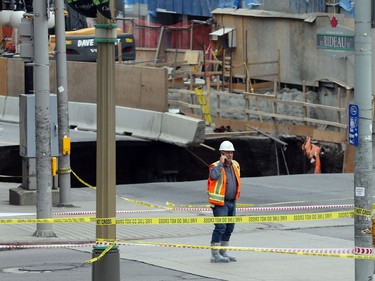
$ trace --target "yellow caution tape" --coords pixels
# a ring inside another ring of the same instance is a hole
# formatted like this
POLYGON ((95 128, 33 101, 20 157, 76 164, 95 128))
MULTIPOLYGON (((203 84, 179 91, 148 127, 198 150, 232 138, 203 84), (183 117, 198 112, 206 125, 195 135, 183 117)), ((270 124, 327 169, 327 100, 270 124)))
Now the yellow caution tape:
POLYGON ((291 254, 303 256, 311 256, 328 257, 341 258, 362 259, 375 260, 374 249, 370 248, 357 247, 351 248, 286 248, 242 247, 207 246, 187 244, 176 244, 161 242, 134 241, 110 239, 97 239, 96 244, 92 243, 80 244, 45 244, 41 245, 35 244, 19 245, 21 244, 13 245, 0 245, 0 249, 19 249, 36 248, 40 249, 45 248, 67 248, 86 247, 95 245, 98 246, 106 247, 104 251, 99 256, 89 260, 85 263, 91 263, 99 260, 115 246, 151 246, 176 248, 185 249, 224 249, 232 251, 263 252, 264 253, 291 254))
POLYGON ((372 216, 373 212, 372 210, 368 210, 360 208, 356 208, 354 209, 354 213, 355 215, 366 216, 372 216))
MULTIPOLYGON (((166 204, 167 207, 170 208, 204 208, 209 208, 210 206, 209 204, 197 205, 180 205, 172 203, 167 201, 166 204)), ((250 207, 255 206, 255 204, 243 203, 236 203, 236 207, 250 207)))
POLYGON ((97 226, 110 225, 115 225, 116 223, 116 218, 114 217, 110 218, 96 218, 96 224, 97 226))
POLYGON ((89 184, 84 181, 71 169, 70 170, 71 172, 77 179, 78 180, 83 184, 86 185, 86 186, 91 188, 95 190, 97 188, 89 184))
POLYGON ((71 168, 69 167, 67 168, 59 168, 57 172, 57 173, 61 175, 66 174, 68 174, 72 172, 71 168))
POLYGON ((96 244, 100 246, 101 245, 108 245, 108 241, 110 243, 116 242, 114 241, 118 241, 117 239, 113 239, 101 238, 96 238, 96 244))
POLYGON ((69 218, 52 218, 32 219, 0 219, 0 224, 39 224, 60 223, 72 223, 95 222, 96 217, 73 217, 69 218))
MULTIPOLYGON (((365 250, 370 250, 368 254, 356 254, 354 249, 316 249, 276 248, 268 248, 246 247, 234 247, 212 246, 206 246, 187 244, 178 244, 155 242, 136 241, 126 242, 122 242, 118 242, 118 246, 125 245, 155 246, 164 247, 180 248, 199 249, 223 249, 231 251, 241 251, 256 252, 269 253, 286 254, 290 254, 304 256, 308 256, 331 257, 339 258, 362 259, 375 260, 375 256, 372 255, 372 249, 362 248, 365 250)), ((106 242, 102 242, 102 245, 106 245, 106 242)))
POLYGON ((92 222, 96 222, 100 225, 123 224, 121 225, 162 224, 201 224, 224 223, 255 223, 278 222, 290 222, 316 220, 326 220, 346 218, 350 218, 354 216, 354 211, 343 211, 341 212, 327 212, 319 213, 297 214, 270 215, 252 216, 241 216, 219 217, 185 217, 141 218, 127 218, 123 219, 107 218, 84 217, 62 218, 27 219, 0 219, 0 224, 15 224, 48 223, 73 223, 92 222))
MULTIPOLYGON (((121 196, 116 195, 116 197, 132 203, 134 203, 145 206, 155 208, 161 208, 165 209, 165 207, 155 205, 139 201, 131 199, 126 198, 121 196)), ((95 190, 97 188, 89 184, 83 180, 71 169, 70 170, 71 172, 77 179, 79 181, 86 186, 95 190)))
POLYGON ((111 250, 116 244, 116 240, 115 242, 111 243, 100 255, 96 257, 86 261, 83 263, 92 263, 96 262, 105 256, 105 254, 111 250))
POLYGON ((298 221, 321 220, 325 220, 345 218, 349 218, 353 217, 353 211, 344 211, 342 212, 333 212, 321 213, 301 214, 269 215, 259 216, 242 216, 220 217, 181 217, 159 218, 132 218, 118 219, 116 224, 133 225, 139 225, 144 224, 149 225, 160 224, 209 224, 232 223, 254 223, 277 222, 293 222, 298 221))
POLYGON ((116 197, 124 200, 129 202, 141 205, 154 208, 158 208, 165 209, 165 207, 151 204, 149 203, 139 201, 132 199, 127 198, 120 196, 116 195, 116 197))

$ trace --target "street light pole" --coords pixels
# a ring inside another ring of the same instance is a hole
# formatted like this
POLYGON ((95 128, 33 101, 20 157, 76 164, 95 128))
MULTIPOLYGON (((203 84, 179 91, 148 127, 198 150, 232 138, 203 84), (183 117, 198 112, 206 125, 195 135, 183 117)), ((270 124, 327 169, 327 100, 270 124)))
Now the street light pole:
POLYGON ((67 67, 65 26, 64 13, 64 0, 55 0, 55 14, 56 22, 55 26, 56 44, 56 69, 57 85, 58 119, 59 159, 58 157, 60 198, 59 207, 69 207, 73 206, 71 202, 71 180, 70 157, 70 147, 69 124, 68 99, 67 67))
MULTIPOLYGON (((52 218, 52 184, 51 161, 51 124, 50 101, 49 66, 48 37, 48 17, 47 0, 39 0, 33 2, 34 23, 34 72, 35 94, 36 153, 36 172, 37 194, 37 219, 52 218)), ((34 236, 41 237, 51 237, 55 236, 51 224, 38 223, 34 236)))
MULTIPOLYGON (((98 57, 97 62, 97 151, 96 208, 96 237, 97 241, 105 241, 115 243, 116 239, 116 158, 115 117, 115 43, 117 40, 117 25, 103 16, 98 12, 97 19, 99 23, 95 25, 96 31, 96 35, 95 39, 97 44, 98 57)), ((119 249, 116 245, 100 259, 93 263, 93 281, 120 281, 119 249)), ((96 245, 93 250, 93 257, 99 256, 106 248, 96 245)), ((109 0, 109 7, 111 14, 114 15, 114 0, 109 0)))
MULTIPOLYGON (((360 0, 355 2, 355 95, 354 99, 359 108, 358 121, 358 144, 355 148, 354 190, 354 197, 355 213, 354 217, 355 233, 355 246, 362 248, 373 248, 372 233, 372 174, 373 170, 372 155, 372 108, 371 104, 372 76, 371 17, 371 0, 360 0)), ((369 260, 355 259, 355 281, 366 281, 371 280, 374 273, 374 260, 369 260)))

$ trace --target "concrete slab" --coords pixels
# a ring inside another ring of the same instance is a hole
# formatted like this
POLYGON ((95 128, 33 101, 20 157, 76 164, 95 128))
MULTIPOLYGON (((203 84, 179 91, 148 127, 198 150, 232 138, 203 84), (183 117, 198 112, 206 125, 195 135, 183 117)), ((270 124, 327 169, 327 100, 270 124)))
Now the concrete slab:
MULTIPOLYGON (((18 187, 19 188, 13 188, 9 189, 9 204, 14 205, 30 205, 35 206, 37 201, 37 190, 29 190, 18 187)), ((52 192, 52 203, 55 207, 56 206, 60 203, 59 196, 59 189, 53 189, 52 192)))
MULTIPOLYGON (((205 125, 203 120, 166 112, 161 112, 125 107, 116 106, 116 133, 120 135, 128 135, 149 140, 156 140, 175 144, 183 146, 190 145, 198 145, 204 141, 205 133, 205 125)), ((80 130, 97 131, 97 104, 77 102, 69 102, 69 125, 80 130)), ((19 123, 19 97, 0 97, 0 121, 16 123, 19 123)))
POLYGON ((160 139, 162 141, 179 145, 198 145, 204 142, 205 134, 205 121, 194 118, 177 114, 169 113, 164 113, 162 117, 162 125, 160 139))
POLYGON ((19 122, 19 101, 18 97, 16 97, 6 96, 4 102, 4 109, 2 117, 2 119, 0 120, 8 122, 17 123, 19 122))
POLYGON ((80 130, 89 130, 96 131, 96 104, 85 103, 75 102, 70 102, 69 105, 69 123, 70 125, 75 127, 80 130))
POLYGON ((162 117, 163 113, 147 110, 137 109, 125 107, 120 107, 116 106, 116 133, 121 134, 130 135, 135 137, 155 140, 159 140, 161 131, 161 125, 162 117))

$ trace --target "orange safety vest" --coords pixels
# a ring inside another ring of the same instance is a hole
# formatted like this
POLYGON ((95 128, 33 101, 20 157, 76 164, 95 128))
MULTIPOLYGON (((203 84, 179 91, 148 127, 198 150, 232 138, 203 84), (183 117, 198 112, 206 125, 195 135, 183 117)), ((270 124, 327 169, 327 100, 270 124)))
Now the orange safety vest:
MULTIPOLYGON (((212 204, 222 206, 224 205, 224 202, 226 190, 226 175, 224 167, 223 166, 221 176, 216 180, 211 179, 209 175, 208 180, 208 185, 207 189, 208 193, 208 200, 210 204, 212 204)), ((232 165, 235 175, 237 182, 237 189, 235 197, 236 201, 240 195, 240 167, 238 162, 234 160, 232 160, 232 165)), ((209 167, 209 172, 213 166, 217 166, 218 165, 220 161, 219 161, 212 163, 209 167)))

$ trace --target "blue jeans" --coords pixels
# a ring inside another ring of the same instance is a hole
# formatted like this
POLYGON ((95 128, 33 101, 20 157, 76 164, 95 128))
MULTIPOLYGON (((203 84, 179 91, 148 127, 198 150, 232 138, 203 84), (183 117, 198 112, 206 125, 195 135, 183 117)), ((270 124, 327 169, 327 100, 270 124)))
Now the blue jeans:
MULTIPOLYGON (((218 243, 222 241, 229 241, 235 225, 234 223, 228 223, 226 224, 215 224, 215 227, 213 231, 212 236, 211 243, 218 243)), ((213 213, 214 217, 231 216, 235 216, 236 214, 236 202, 234 201, 229 201, 225 200, 224 206, 215 206, 213 209, 213 213)))

